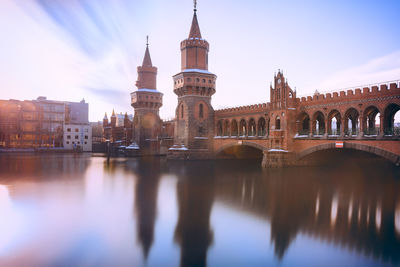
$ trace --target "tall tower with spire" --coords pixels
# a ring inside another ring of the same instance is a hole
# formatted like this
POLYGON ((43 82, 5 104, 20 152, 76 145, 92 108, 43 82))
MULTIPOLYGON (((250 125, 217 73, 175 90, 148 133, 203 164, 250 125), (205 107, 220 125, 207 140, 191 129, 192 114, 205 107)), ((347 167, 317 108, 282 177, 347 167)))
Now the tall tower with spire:
POLYGON ((144 154, 157 153, 152 147, 152 143, 158 136, 161 130, 161 121, 159 115, 159 109, 162 105, 163 94, 157 90, 156 84, 157 68, 152 65, 149 49, 148 38, 147 36, 146 48, 142 66, 138 66, 137 70, 138 74, 138 79, 136 83, 137 90, 131 93, 131 105, 134 109, 135 113, 133 123, 133 139, 139 146, 143 155, 144 154))
POLYGON ((214 133, 214 111, 211 102, 211 96, 216 92, 215 88, 216 84, 216 75, 208 71, 208 61, 209 43, 202 37, 197 17, 197 10, 195 2, 193 19, 188 38, 182 41, 180 45, 181 53, 181 72, 173 76, 174 84, 174 92, 178 97, 178 104, 176 110, 175 139, 175 143, 184 145, 190 151, 201 149, 207 149, 211 152, 212 146, 212 140, 214 133))

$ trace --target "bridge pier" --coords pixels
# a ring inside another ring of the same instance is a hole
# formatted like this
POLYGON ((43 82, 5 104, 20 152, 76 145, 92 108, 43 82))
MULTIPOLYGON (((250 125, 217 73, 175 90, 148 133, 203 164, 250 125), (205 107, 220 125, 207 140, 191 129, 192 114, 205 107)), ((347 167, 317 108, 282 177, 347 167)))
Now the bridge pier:
POLYGON ((295 159, 294 154, 295 153, 280 149, 271 149, 269 150, 264 150, 263 152, 262 167, 265 168, 281 168, 285 166, 291 166, 295 165, 295 159))

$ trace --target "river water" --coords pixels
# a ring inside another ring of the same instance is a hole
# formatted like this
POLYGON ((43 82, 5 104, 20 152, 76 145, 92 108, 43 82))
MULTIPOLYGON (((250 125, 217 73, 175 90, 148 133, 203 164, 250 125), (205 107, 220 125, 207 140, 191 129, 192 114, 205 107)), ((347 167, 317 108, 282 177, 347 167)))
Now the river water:
POLYGON ((400 180, 397 170, 382 164, 360 164, 350 161, 348 165, 262 170, 259 162, 226 160, 221 161, 171 162, 163 158, 147 159, 111 159, 108 163, 105 158, 88 154, 74 155, 26 155, 0 155, 0 266, 289 266, 395 266, 400 264, 400 180))

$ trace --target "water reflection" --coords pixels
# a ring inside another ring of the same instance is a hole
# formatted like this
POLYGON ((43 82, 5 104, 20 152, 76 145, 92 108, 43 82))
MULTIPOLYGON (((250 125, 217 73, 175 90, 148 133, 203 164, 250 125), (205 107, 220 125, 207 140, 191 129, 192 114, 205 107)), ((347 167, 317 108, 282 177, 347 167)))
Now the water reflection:
POLYGON ((143 250, 144 259, 147 259, 150 249, 154 239, 154 228, 157 210, 156 203, 157 205, 157 198, 160 175, 160 161, 147 159, 140 162, 137 168, 138 179, 135 188, 135 208, 137 231, 137 237, 143 250))
POLYGON ((254 191, 254 201, 248 199, 246 209, 270 220, 271 226, 271 240, 274 244, 276 258, 282 259, 290 245, 299 233, 304 233, 322 240, 368 255, 372 255, 377 259, 398 263, 400 259, 400 243, 395 234, 395 223, 398 219, 395 206, 396 198, 400 193, 400 181, 394 177, 395 172, 379 168, 375 169, 348 169, 344 171, 328 169, 302 168, 300 169, 276 170, 265 173, 260 177, 251 173, 244 176, 244 170, 240 171, 235 170, 231 171, 224 169, 224 173, 218 173, 216 178, 225 177, 231 181, 224 184, 223 188, 217 187, 216 192, 217 198, 229 199, 232 207, 243 206, 243 183, 254 183, 257 190, 254 191))
MULTIPOLYGON (((181 167, 186 169, 178 172, 184 174, 180 176, 177 186, 177 194, 179 210, 178 217, 178 222, 175 231, 174 240, 181 246, 181 253, 180 266, 206 266, 207 251, 213 240, 213 232, 210 226, 210 218, 211 210, 214 199, 214 184, 215 180, 213 176, 213 163, 190 162, 181 167)), ((180 165, 171 168, 179 171, 180 165)))
POLYGON ((356 165, 337 167, 261 170, 258 163, 242 161, 196 162, 172 162, 161 159, 113 159, 108 163, 106 159, 84 156, 42 156, 0 156, 0 217, 10 219, 0 221, 0 265, 7 266, 11 258, 17 259, 32 246, 35 255, 54 253, 47 261, 35 261, 35 257, 27 259, 34 265, 49 265, 67 262, 79 265, 86 259, 82 255, 90 254, 99 265, 154 265, 208 266, 232 265, 229 259, 233 256, 241 258, 244 265, 251 262, 260 265, 322 265, 330 256, 333 265, 350 262, 354 265, 388 265, 400 263, 400 184, 397 171, 379 166, 360 167, 356 165), (19 228, 12 227, 21 221, 15 203, 22 203, 26 197, 31 204, 39 201, 40 205, 25 206, 24 223, 44 226, 36 230, 35 239, 24 245, 15 245, 15 236, 26 234, 19 228), (300 256, 307 254, 312 246, 318 247, 325 259, 318 261, 318 253, 310 254, 311 263, 300 256), (235 214, 237 220, 245 218, 238 230, 239 222, 226 220, 227 214, 235 214), (260 239, 266 242, 253 242, 251 247, 246 247, 246 238, 260 239), (10 258, 4 256, 11 243, 15 246, 10 258), (229 245, 234 243, 240 248, 239 252, 233 250, 229 245), (262 224, 262 228, 252 228, 255 222, 262 224), (169 216, 160 219, 160 214, 169 212, 169 216), (211 251, 219 251, 219 255, 211 257, 211 251), (176 211, 169 206, 176 201, 176 211), (46 246, 42 244, 41 239, 49 240, 46 246), (167 256, 176 258, 164 261, 167 256), (32 218, 25 214, 35 214, 32 218), (54 247, 49 250, 50 242, 54 247), (82 235, 86 238, 82 244, 82 235), (179 250, 180 256, 173 249, 179 250))

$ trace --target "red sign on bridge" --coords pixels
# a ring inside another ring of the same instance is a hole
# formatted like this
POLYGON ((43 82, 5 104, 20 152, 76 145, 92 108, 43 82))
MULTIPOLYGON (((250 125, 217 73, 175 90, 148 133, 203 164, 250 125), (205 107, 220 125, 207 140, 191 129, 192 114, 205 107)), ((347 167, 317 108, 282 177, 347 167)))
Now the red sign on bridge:
POLYGON ((343 148, 344 146, 344 142, 335 142, 335 147, 338 148, 343 148))

